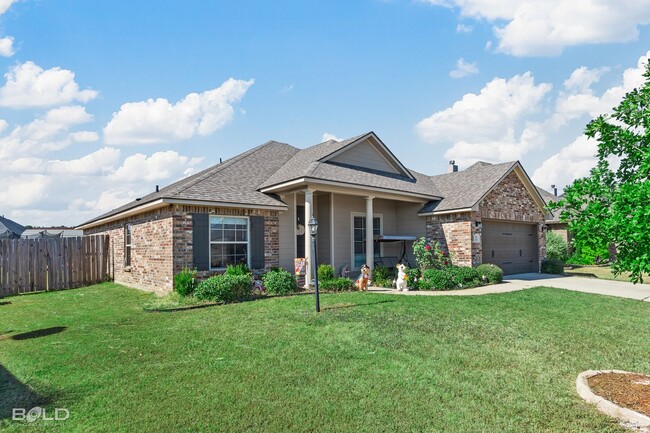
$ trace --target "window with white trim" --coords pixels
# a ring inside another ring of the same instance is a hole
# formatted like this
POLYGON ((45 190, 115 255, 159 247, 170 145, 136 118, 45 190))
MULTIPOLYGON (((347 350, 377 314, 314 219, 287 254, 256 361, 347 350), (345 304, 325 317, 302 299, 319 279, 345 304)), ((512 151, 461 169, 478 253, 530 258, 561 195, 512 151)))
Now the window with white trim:
POLYGON ((245 217, 232 217, 210 216, 210 267, 213 269, 219 269, 227 267, 229 265, 244 264, 249 265, 249 219, 245 217))
MULTIPOLYGON (((366 216, 353 216, 353 247, 354 267, 357 268, 366 263, 366 216)), ((381 235, 381 217, 376 215, 373 219, 373 235, 381 235)), ((375 258, 379 258, 381 254, 377 243, 375 242, 374 252, 375 258)))

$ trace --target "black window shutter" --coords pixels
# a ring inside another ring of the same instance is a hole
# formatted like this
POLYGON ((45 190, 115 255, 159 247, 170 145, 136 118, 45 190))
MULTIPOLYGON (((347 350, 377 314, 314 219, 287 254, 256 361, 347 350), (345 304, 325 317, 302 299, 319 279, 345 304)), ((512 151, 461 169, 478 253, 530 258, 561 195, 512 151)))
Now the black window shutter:
POLYGON ((250 250, 251 259, 250 263, 252 269, 263 269, 265 264, 264 237, 264 217, 260 216, 252 216, 250 219, 250 250))
POLYGON ((193 246, 193 266, 199 271, 205 271, 209 270, 210 264, 210 260, 209 255, 210 251, 209 242, 209 214, 205 213, 194 213, 192 216, 193 234, 192 238, 193 246))

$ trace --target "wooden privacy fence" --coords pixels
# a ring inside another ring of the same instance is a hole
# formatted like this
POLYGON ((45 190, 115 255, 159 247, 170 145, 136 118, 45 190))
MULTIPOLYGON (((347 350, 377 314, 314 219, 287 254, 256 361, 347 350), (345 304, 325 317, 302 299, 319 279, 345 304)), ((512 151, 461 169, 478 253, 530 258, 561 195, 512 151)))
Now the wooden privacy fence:
POLYGON ((109 276, 109 241, 108 236, 102 235, 91 236, 47 239, 10 239, 0 240, 0 297, 22 293, 50 290, 60 290, 78 287, 108 280, 109 276))

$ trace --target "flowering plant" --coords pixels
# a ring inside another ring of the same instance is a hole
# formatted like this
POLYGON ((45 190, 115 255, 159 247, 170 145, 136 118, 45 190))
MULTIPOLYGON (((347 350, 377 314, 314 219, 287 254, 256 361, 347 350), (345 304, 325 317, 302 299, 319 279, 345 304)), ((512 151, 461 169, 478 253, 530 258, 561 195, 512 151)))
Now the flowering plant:
POLYGON ((423 237, 422 237, 414 243, 413 250, 419 269, 423 272, 428 269, 440 269, 449 264, 445 253, 438 242, 432 244, 423 237))

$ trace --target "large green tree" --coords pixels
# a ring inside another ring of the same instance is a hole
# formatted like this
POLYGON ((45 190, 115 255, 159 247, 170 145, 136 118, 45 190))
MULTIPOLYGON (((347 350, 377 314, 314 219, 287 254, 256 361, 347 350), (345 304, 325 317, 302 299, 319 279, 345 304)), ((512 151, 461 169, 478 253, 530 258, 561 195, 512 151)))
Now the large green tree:
POLYGON ((650 63, 644 74, 646 81, 642 86, 628 93, 610 115, 602 115, 587 124, 585 134, 598 142, 598 162, 587 177, 576 180, 566 188, 563 199, 548 206, 553 210, 562 209, 560 219, 566 222, 575 236, 577 247, 584 246, 596 247, 606 242, 615 242, 618 252, 613 268, 615 274, 628 273, 633 282, 643 281, 643 275, 650 272, 650 63))

